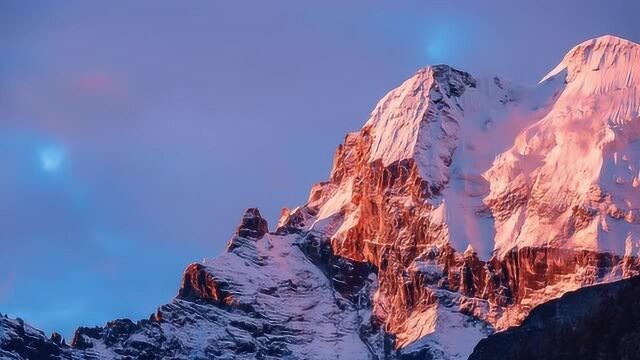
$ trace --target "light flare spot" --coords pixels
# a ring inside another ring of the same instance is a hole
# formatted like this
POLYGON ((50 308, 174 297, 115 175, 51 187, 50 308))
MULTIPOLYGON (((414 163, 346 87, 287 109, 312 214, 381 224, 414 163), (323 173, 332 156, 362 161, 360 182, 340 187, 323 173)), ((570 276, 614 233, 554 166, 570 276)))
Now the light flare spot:
POLYGON ((64 149, 59 146, 48 146, 41 149, 39 153, 40 164, 43 170, 47 172, 55 172, 59 170, 62 166, 64 162, 65 156, 64 149))

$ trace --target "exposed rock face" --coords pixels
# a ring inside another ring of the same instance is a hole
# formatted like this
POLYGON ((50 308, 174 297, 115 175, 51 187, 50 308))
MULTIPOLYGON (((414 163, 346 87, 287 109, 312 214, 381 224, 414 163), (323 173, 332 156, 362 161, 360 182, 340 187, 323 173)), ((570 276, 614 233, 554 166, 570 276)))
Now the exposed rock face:
POLYGON ((219 304, 223 304, 232 299, 229 294, 224 291, 224 283, 217 282, 213 275, 206 271, 206 267, 200 264, 193 263, 188 266, 183 275, 181 286, 177 297, 183 299, 210 301, 219 304))
MULTIPOLYGON (((263 237, 268 231, 268 226, 267 222, 261 215, 258 209, 254 208, 249 208, 245 213, 242 219, 241 223, 236 231, 236 237, 259 239, 263 237)), ((229 244, 232 245, 233 241, 229 244)))
MULTIPOLYGON (((604 37, 578 45, 541 83, 532 88, 519 87, 497 78, 482 79, 444 65, 427 67, 382 98, 361 131, 348 134, 337 150, 329 180, 313 186, 307 204, 284 212, 273 233, 257 209, 248 209, 223 255, 187 266, 177 298, 144 321, 115 320, 100 328, 79 328, 70 346, 38 336, 35 348, 53 346, 58 355, 84 358, 201 359, 209 358, 306 359, 348 358, 353 359, 466 359, 481 338, 521 323, 533 307, 585 286, 609 282, 638 274, 639 224, 635 215, 639 209, 640 117, 640 46, 618 38, 604 37)), ((22 345, 8 350, 18 358, 29 355, 22 345)), ((29 336, 16 335, 19 344, 29 344, 29 336)), ((16 323, 9 321, 2 326, 10 328, 16 323)), ((0 345, 7 343, 0 332, 0 345)))
POLYGON ((625 280, 586 288, 565 294, 560 298, 536 307, 519 327, 510 328, 480 341, 469 360, 504 360, 547 359, 551 360, 572 359, 603 359, 628 360, 640 358, 640 276, 625 280))
POLYGON ((67 347, 62 341, 57 341, 57 336, 52 336, 52 339, 48 339, 42 331, 33 328, 20 319, 10 319, 0 314, 0 359, 13 359, 17 360, 26 359, 49 359, 53 360, 72 359, 72 350, 67 347))
MULTIPOLYGON (((218 304, 224 304, 231 305, 234 300, 232 292, 226 289, 230 286, 222 280, 216 279, 215 275, 208 271, 205 265, 194 263, 188 266, 184 273, 181 286, 178 294, 178 298, 192 300, 203 300, 212 302, 218 304)), ((234 252, 241 256, 249 249, 256 249, 253 243, 265 236, 268 232, 268 226, 267 222, 261 215, 258 209, 254 208, 249 208, 245 212, 233 238, 228 242, 227 249, 228 252, 234 252)), ((250 250, 251 252, 247 260, 249 260, 259 265, 264 265, 264 258, 250 250)))

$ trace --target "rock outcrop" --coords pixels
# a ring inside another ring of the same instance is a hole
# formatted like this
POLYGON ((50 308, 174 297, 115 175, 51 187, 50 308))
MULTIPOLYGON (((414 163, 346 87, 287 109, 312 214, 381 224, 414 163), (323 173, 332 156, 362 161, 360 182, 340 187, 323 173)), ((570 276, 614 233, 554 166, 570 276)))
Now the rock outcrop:
POLYGON ((20 360, 25 359, 40 359, 63 360, 72 359, 73 352, 61 339, 58 334, 54 333, 51 338, 47 338, 43 332, 32 327, 27 324, 20 318, 15 319, 11 319, 4 315, 0 314, 0 359, 20 360))

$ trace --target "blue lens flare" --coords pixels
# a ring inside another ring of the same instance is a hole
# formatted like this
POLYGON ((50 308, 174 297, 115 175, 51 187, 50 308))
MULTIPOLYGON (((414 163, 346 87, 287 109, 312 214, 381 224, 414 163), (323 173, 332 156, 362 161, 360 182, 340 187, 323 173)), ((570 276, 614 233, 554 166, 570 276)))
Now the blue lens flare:
POLYGON ((57 172, 62 166, 64 162, 65 158, 65 153, 63 148, 59 146, 55 145, 51 145, 43 148, 39 151, 40 164, 43 170, 47 172, 57 172))

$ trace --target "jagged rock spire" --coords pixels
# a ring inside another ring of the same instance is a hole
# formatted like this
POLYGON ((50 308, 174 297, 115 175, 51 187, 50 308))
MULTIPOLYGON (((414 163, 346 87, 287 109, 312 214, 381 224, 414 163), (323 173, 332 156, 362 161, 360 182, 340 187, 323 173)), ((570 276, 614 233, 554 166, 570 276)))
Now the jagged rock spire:
POLYGON ((250 208, 245 211, 242 219, 240 224, 237 229, 235 235, 241 237, 258 239, 265 235, 268 231, 268 226, 267 222, 261 215, 257 208, 250 208))

